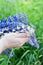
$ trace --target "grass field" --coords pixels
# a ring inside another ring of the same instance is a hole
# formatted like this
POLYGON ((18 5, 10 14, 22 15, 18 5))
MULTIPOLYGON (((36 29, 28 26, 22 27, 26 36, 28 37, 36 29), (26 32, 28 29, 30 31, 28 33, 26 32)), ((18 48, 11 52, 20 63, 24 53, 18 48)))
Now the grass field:
MULTIPOLYGON (((3 53, 0 55, 0 65, 43 65, 43 0, 0 0, 0 19, 1 19, 5 17, 9 17, 7 16, 12 15, 16 13, 22 12, 26 12, 27 16, 29 21, 33 23, 32 24, 36 26, 36 32, 35 30, 37 38, 37 42, 39 43, 40 47, 41 48, 37 49, 31 46, 26 44, 20 48, 14 48, 14 56, 9 59, 9 57, 3 53)), ((29 22, 28 21, 28 23, 29 23, 29 22)))

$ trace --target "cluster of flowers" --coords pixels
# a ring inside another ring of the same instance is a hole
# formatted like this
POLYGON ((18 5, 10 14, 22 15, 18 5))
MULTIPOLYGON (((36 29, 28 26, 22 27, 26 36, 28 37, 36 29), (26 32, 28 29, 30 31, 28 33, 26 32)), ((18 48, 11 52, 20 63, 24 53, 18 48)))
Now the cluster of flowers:
POLYGON ((26 16, 24 15, 24 13, 21 13, 17 15, 15 14, 16 15, 10 16, 8 18, 4 18, 4 19, 0 20, 0 35, 1 33, 5 33, 5 32, 16 32, 16 31, 19 31, 23 29, 23 24, 27 25, 27 19, 26 16), (22 24, 22 23, 24 23, 22 24))
MULTIPOLYGON (((36 41, 36 37, 34 33, 34 29, 30 26, 28 26, 27 22, 28 24, 28 20, 25 13, 18 13, 20 14, 15 14, 12 16, 7 17, 9 18, 5 18, 1 20, 0 21, 0 35, 5 33, 12 32, 16 32, 17 31, 21 33, 24 32, 28 32, 30 34, 30 38, 27 42, 32 45, 38 48, 39 48, 39 46, 36 41)), ((7 54, 9 53, 7 51, 10 49, 6 49, 8 50, 4 52, 7 54)))

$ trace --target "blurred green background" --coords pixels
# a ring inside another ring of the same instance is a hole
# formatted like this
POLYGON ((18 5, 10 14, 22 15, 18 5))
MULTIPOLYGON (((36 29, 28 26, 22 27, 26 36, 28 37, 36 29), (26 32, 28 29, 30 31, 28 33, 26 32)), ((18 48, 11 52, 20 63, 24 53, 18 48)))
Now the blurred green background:
MULTIPOLYGON (((37 40, 40 46, 40 48, 38 49, 35 48, 29 45, 29 46, 26 44, 20 48, 14 48, 14 53, 15 53, 13 57, 9 59, 10 58, 6 55, 2 53, 0 56, 0 65, 43 65, 43 0, 0 0, 0 19, 7 17, 10 15, 12 15, 16 13, 25 12, 26 12, 27 16, 29 21, 33 23, 32 24, 36 26, 36 30, 35 33, 36 31, 37 40)), ((29 23, 29 22, 28 21, 28 23, 29 23)))

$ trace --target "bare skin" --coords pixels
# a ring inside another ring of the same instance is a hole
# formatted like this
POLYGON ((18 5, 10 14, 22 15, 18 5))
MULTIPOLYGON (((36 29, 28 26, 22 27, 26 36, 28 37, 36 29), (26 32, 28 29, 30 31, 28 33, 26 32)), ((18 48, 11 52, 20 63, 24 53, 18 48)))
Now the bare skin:
POLYGON ((2 53, 5 49, 13 47, 18 47, 23 45, 28 39, 28 37, 26 33, 19 33, 18 32, 14 33, 5 34, 5 36, 3 36, 0 40, 0 53, 2 53))

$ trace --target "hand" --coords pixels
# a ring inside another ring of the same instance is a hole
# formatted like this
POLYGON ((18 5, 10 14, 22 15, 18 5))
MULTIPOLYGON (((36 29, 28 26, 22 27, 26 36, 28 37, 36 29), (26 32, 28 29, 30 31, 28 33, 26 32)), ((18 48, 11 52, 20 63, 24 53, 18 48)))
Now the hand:
POLYGON ((0 53, 6 49, 8 48, 21 46, 28 40, 28 37, 26 33, 21 33, 18 32, 14 33, 9 33, 4 35, 0 40, 0 53))

